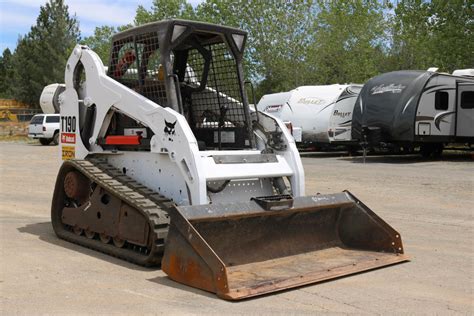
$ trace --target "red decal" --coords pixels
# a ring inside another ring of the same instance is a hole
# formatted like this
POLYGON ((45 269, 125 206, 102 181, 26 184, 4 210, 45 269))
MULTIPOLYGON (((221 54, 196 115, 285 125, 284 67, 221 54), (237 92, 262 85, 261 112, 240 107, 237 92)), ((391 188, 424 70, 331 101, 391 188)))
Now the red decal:
POLYGON ((141 142, 142 137, 139 135, 132 135, 128 136, 122 135, 110 135, 106 137, 105 142, 106 145, 139 145, 141 142))
POLYGON ((75 144, 76 142, 76 134, 74 133, 61 133, 61 143, 75 144))

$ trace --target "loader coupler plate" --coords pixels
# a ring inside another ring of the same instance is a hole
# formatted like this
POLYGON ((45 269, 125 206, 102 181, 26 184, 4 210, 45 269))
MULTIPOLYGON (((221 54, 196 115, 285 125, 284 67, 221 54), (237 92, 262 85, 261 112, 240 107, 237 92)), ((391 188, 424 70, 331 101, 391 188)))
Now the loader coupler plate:
POLYGON ((161 268, 173 280, 212 292, 225 299, 236 300, 339 277, 389 265, 408 260, 404 254, 400 235, 350 193, 344 192, 336 194, 308 196, 294 199, 292 206, 286 209, 270 210, 263 209, 257 202, 235 203, 180 207, 171 212, 171 223, 161 268))

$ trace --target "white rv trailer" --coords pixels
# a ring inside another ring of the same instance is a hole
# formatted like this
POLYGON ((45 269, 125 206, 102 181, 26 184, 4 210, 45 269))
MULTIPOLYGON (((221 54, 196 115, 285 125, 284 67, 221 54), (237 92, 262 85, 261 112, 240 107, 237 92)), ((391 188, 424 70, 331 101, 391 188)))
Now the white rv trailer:
POLYGON ((352 124, 352 134, 354 138, 366 141, 370 147, 399 147, 411 149, 419 146, 421 153, 425 156, 440 154, 445 144, 454 143, 466 143, 470 145, 474 144, 474 69, 457 70, 452 74, 436 72, 436 67, 427 71, 395 71, 377 76, 369 80, 364 86, 359 95, 354 112, 352 124))
POLYGON ((279 93, 264 95, 259 102, 257 106, 258 110, 268 113, 279 118, 286 123, 296 141, 299 145, 320 144, 350 144, 354 143, 351 134, 351 124, 353 108, 362 85, 352 84, 347 85, 333 84, 334 85, 302 86, 288 92, 279 93))

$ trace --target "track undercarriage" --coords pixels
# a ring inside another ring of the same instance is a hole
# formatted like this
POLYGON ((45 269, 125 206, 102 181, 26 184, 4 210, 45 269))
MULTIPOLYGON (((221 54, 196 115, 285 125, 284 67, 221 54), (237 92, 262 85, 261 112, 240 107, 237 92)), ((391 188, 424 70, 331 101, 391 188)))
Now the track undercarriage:
POLYGON ((174 207, 174 203, 130 178, 117 169, 108 164, 105 160, 93 159, 86 160, 72 160, 64 163, 58 175, 52 205, 52 217, 53 227, 57 235, 61 238, 69 241, 143 266, 159 266, 163 255, 165 238, 168 232, 169 219, 167 209, 174 207))

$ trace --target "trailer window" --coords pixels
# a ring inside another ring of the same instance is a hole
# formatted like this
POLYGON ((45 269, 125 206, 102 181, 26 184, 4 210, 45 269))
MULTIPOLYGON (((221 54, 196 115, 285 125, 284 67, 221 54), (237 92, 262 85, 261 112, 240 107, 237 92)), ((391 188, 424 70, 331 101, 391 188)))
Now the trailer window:
POLYGON ((448 92, 444 91, 437 91, 435 94, 435 109, 438 110, 447 110, 449 105, 449 96, 448 92))
POLYGON ((474 91, 463 91, 461 94, 461 108, 467 109, 471 109, 474 108, 474 91))

